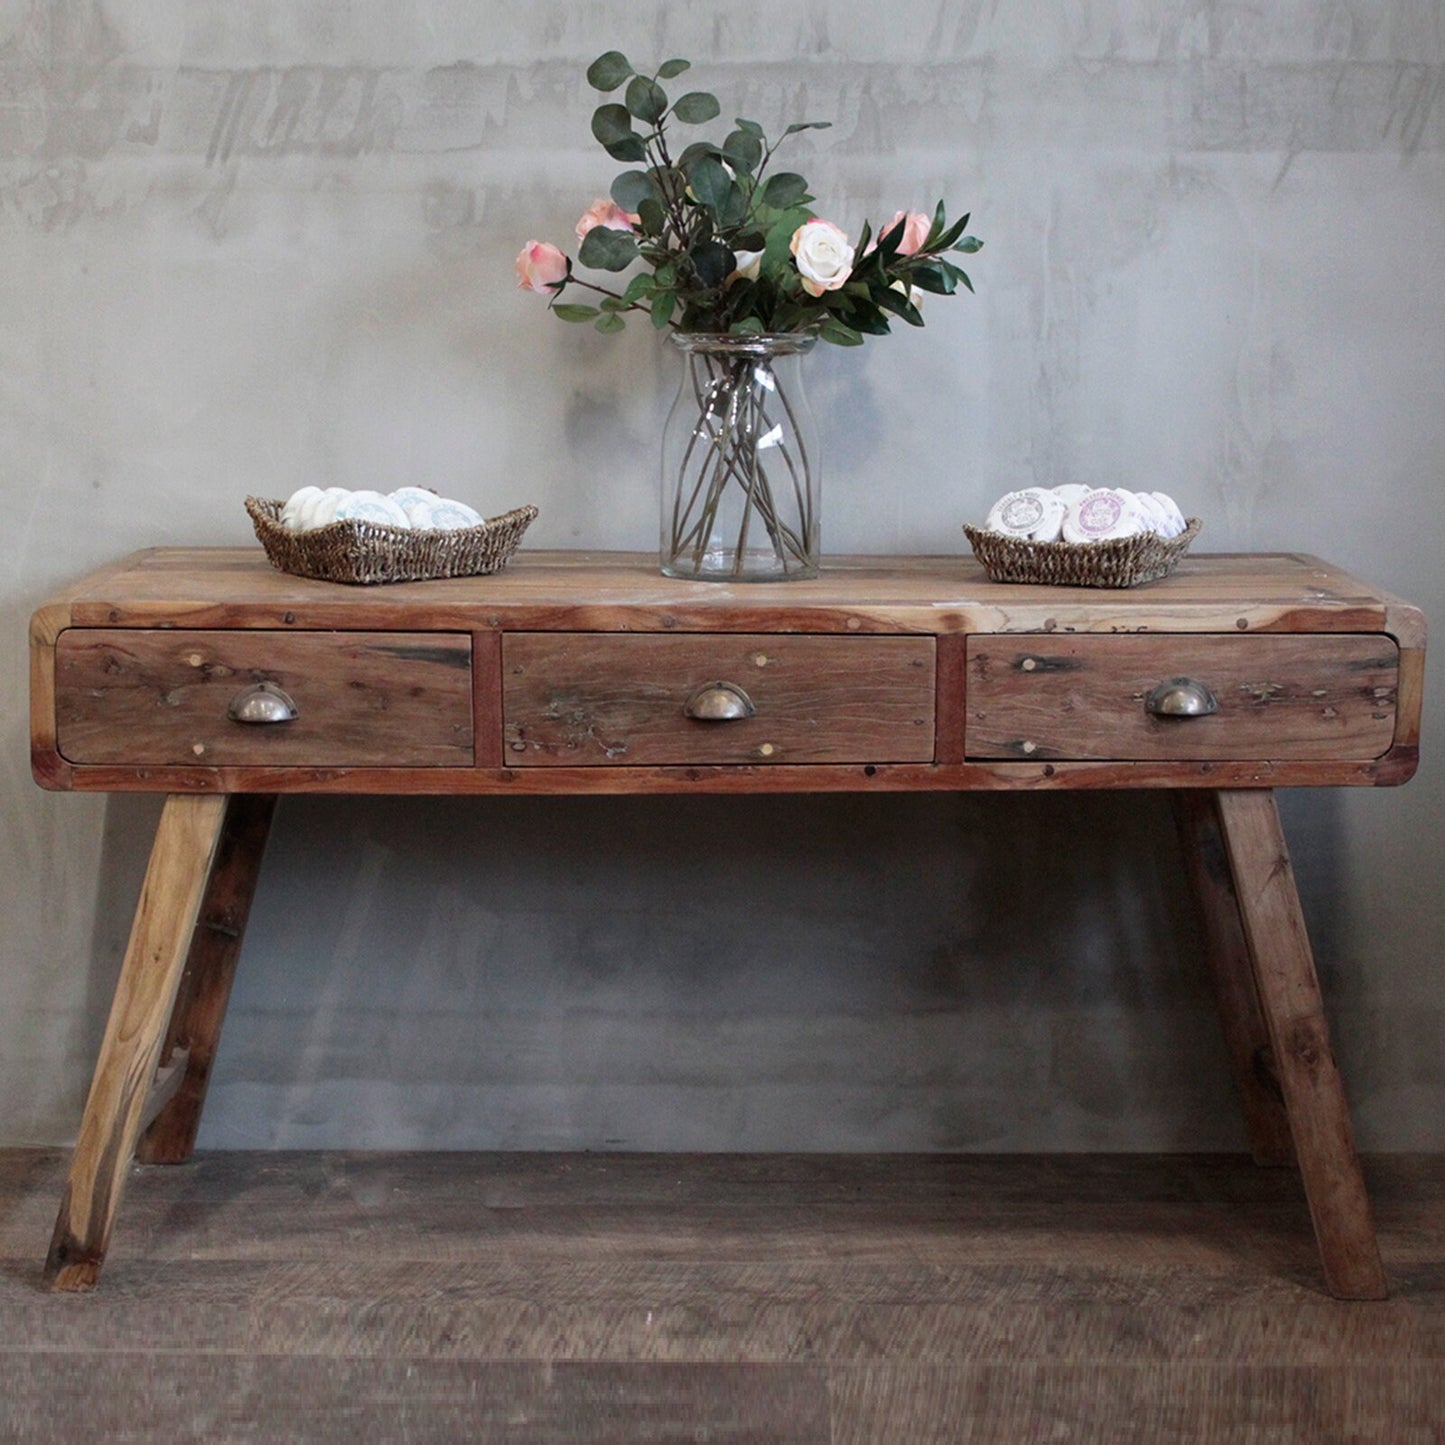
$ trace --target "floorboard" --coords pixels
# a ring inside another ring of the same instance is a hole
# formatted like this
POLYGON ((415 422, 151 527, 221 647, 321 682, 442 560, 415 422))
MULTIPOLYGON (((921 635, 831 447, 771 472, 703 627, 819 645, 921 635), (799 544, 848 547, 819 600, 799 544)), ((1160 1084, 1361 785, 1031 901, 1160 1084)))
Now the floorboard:
POLYGON ((1393 1298, 1346 1306, 1324 1296, 1297 1178, 1232 1156, 667 1156, 536 1154, 211 1154, 184 1166, 135 1169, 100 1288, 89 1296, 49 1295, 39 1271, 66 1168, 63 1151, 0 1150, 0 1440, 374 1440, 916 1442, 1046 1440, 1438 1443, 1445 1439, 1445 1158, 1394 1155, 1366 1161, 1393 1298))

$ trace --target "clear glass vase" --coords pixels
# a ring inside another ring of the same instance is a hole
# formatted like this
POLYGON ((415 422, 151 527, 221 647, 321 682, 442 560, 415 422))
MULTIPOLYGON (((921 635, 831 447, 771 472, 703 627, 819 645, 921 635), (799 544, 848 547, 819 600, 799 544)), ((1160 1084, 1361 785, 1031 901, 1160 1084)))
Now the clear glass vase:
POLYGON ((672 578, 733 582, 778 581, 814 578, 818 573, 820 467, 817 429, 802 385, 802 361, 817 339, 809 334, 738 336, 676 333, 671 338, 684 357, 684 375, 662 437, 661 571, 672 578))

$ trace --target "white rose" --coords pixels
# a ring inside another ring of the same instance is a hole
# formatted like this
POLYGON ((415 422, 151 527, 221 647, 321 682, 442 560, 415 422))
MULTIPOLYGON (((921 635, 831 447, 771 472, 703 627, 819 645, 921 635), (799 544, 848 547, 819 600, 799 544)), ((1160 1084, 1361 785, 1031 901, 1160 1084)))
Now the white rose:
POLYGON ((734 251, 734 269, 729 279, 758 280, 760 273, 760 265, 764 254, 763 250, 751 251, 734 251))
POLYGON ((815 298, 842 287, 850 274, 854 263, 854 249, 843 232, 830 222, 815 219, 805 223, 792 235, 790 247, 806 291, 815 298))

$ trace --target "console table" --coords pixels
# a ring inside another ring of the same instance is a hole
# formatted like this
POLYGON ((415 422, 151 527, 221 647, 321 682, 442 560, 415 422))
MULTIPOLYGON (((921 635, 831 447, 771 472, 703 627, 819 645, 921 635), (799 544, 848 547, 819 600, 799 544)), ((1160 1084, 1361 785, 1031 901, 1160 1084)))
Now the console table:
POLYGON ((86 1290, 98 1279, 130 1161, 181 1162, 191 1153, 275 798, 283 793, 512 794, 1165 788, 1171 792, 1253 1154, 1259 1162, 1298 1164, 1329 1291, 1343 1298, 1382 1298, 1387 1286, 1273 791, 1275 787, 1401 784, 1416 768, 1425 640, 1419 611, 1313 557, 1292 554, 1189 557, 1169 579, 1130 592, 992 584, 965 558, 837 558, 812 582, 742 586, 665 581, 647 556, 525 552, 496 577, 354 588, 285 576, 248 549, 150 549, 88 577, 36 611, 31 626, 32 762, 47 789, 167 794, 73 1157, 46 1269, 55 1289, 86 1290))

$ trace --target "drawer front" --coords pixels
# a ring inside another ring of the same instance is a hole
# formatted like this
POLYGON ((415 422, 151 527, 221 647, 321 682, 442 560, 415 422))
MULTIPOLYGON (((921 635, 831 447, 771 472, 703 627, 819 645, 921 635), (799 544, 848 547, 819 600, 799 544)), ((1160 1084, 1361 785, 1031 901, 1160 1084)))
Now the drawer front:
POLYGON ((57 750, 70 761, 81 764, 259 766, 470 766, 473 756, 471 641, 468 634, 71 629, 61 634, 56 647, 57 750), (246 723, 229 720, 228 707, 240 691, 261 681, 275 684, 294 701, 298 716, 285 722, 246 723))
POLYGON ((965 755, 977 759, 1224 760, 1369 760, 1390 750, 1395 730, 1399 650, 1389 636, 1344 634, 1236 635, 1126 635, 971 637, 967 649, 965 755), (1207 705, 1212 698, 1214 710, 1191 715, 1150 710, 1207 705), (1200 690, 1169 684, 1193 682, 1200 690))
POLYGON ((524 633, 505 636, 503 644, 503 699, 506 762, 517 765, 578 765, 765 764, 930 761, 934 746, 934 640, 922 637, 827 637, 762 635, 635 635, 524 633), (726 702, 744 715, 727 720, 702 720, 687 714, 689 701, 714 688, 697 707, 726 702))

